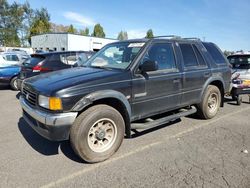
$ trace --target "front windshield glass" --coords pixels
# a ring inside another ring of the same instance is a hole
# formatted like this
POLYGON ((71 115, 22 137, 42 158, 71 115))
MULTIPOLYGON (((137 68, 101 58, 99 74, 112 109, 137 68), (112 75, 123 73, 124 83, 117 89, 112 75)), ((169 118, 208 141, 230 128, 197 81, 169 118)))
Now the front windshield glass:
POLYGON ((87 62, 87 66, 94 67, 104 68, 125 69, 129 66, 145 43, 143 42, 136 43, 124 42, 120 42, 122 43, 117 43, 111 44, 107 46, 102 49, 87 62))
POLYGON ((239 55, 241 56, 237 55, 239 56, 229 56, 228 59, 230 63, 233 67, 234 68, 245 69, 249 69, 250 67, 250 55, 239 55))

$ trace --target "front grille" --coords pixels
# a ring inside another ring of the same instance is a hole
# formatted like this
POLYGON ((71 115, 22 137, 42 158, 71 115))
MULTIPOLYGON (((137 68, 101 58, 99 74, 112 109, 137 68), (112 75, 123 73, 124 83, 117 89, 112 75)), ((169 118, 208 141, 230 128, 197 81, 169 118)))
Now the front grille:
POLYGON ((26 88, 24 86, 23 91, 23 95, 26 100, 32 105, 36 105, 37 101, 37 94, 33 92, 32 92, 26 88))

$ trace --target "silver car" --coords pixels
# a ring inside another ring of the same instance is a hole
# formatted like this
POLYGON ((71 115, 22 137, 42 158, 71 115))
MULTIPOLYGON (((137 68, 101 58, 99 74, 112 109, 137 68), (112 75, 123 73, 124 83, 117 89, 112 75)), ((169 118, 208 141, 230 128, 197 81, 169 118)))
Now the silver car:
POLYGON ((234 54, 236 55, 232 55, 228 56, 228 59, 231 65, 232 65, 232 70, 233 68, 234 75, 239 74, 239 78, 247 84, 249 81, 250 83, 250 54, 234 54))
MULTIPOLYGON (((236 54, 228 56, 228 59, 232 67, 233 74, 232 75, 232 86, 231 95, 234 100, 236 100, 238 105, 240 105, 242 99, 238 96, 244 94, 248 94, 250 97, 250 53, 248 54, 236 54)), ((249 96, 249 100, 250 102, 250 98, 249 96)))

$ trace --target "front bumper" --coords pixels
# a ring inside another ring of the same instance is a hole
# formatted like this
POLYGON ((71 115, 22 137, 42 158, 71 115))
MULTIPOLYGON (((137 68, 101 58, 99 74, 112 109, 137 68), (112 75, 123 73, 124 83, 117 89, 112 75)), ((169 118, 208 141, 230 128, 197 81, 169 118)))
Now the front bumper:
POLYGON ((46 138, 53 141, 60 141, 67 140, 69 137, 70 128, 71 126, 74 122, 76 118, 77 114, 77 112, 62 113, 51 113, 40 111, 42 110, 35 109, 27 103, 23 97, 21 95, 19 100, 23 110, 23 117, 24 119, 37 133, 46 138))

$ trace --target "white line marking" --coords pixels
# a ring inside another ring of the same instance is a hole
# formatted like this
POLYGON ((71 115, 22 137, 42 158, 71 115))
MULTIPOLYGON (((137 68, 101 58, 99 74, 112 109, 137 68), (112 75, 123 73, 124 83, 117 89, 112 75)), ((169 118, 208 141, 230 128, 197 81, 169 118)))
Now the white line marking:
POLYGON ((248 108, 241 109, 235 112, 232 112, 220 117, 209 121, 202 124, 199 124, 188 129, 184 131, 168 137, 160 141, 152 143, 132 151, 117 157, 111 158, 110 159, 100 163, 94 164, 93 164, 89 167, 69 175, 59 179, 53 182, 47 184, 41 187, 42 188, 49 188, 54 187, 58 185, 66 182, 82 175, 87 172, 97 169, 98 167, 106 165, 114 162, 119 160, 130 156, 139 152, 141 152, 150 148, 164 143, 170 139, 175 138, 177 138, 187 133, 191 132, 195 130, 203 127, 207 125, 212 124, 226 117, 235 115, 236 114, 240 113, 246 110, 250 110, 250 107, 246 107, 248 108))

